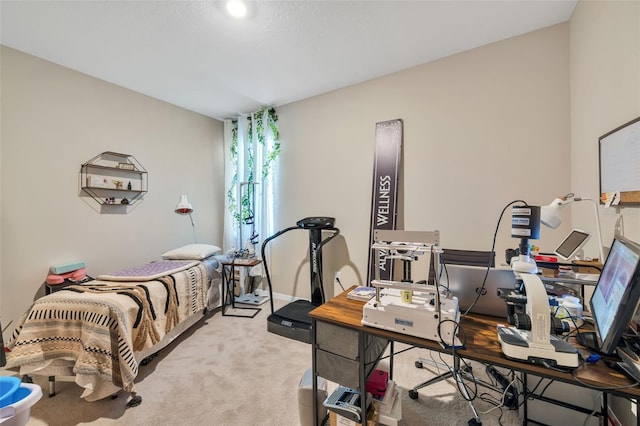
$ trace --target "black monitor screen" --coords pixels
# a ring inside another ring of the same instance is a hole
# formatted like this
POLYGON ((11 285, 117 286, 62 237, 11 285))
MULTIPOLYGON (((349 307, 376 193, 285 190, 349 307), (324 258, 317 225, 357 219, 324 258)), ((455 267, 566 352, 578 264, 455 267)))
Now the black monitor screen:
POLYGON ((608 354, 614 354, 623 334, 630 324, 640 301, 640 245, 617 235, 614 240, 590 302, 591 309, 596 328, 596 334, 600 352, 608 354))

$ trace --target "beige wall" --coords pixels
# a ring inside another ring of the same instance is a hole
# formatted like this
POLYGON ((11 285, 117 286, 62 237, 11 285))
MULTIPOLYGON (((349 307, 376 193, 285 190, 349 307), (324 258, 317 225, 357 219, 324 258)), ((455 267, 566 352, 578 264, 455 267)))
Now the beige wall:
MULTIPOLYGON (((302 217, 314 215, 334 216, 343 236, 325 247, 325 282, 329 295, 341 289, 333 283, 335 270, 340 272, 344 286, 364 283, 366 273, 375 123, 400 117, 404 122, 404 210, 400 215, 405 229, 420 230, 440 229, 443 247, 489 250, 501 209, 516 198, 541 206, 570 191, 583 198, 598 198, 598 136, 640 115, 640 39, 639 2, 582 1, 570 22, 490 45, 354 86, 278 108, 283 149, 279 172, 278 229, 290 226, 302 217)), ((273 283, 277 292, 308 298, 307 236, 302 232, 288 234, 272 242, 273 283)), ((593 204, 586 202, 566 206, 561 227, 555 230, 542 226, 539 244, 543 250, 552 250, 573 225, 596 234, 593 204)), ((640 208, 628 207, 617 210, 599 208, 605 254, 619 217, 623 216, 625 235, 640 242, 640 208)), ((504 249, 518 244, 510 235, 510 211, 506 211, 498 230, 496 251, 500 262, 504 260, 504 249)), ((586 256, 599 257, 595 235, 585 249, 586 256)))
MULTIPOLYGON (((631 120, 640 116, 640 1, 581 1, 574 12, 570 24, 571 104, 571 155, 572 172, 571 179, 573 191, 578 195, 598 198, 599 188, 598 159, 598 138, 607 132, 631 120)), ((604 245, 609 246, 613 238, 616 221, 623 214, 625 235, 636 241, 640 241, 640 209, 636 206, 616 209, 600 209, 604 245)), ((586 229, 594 226, 592 207, 575 206, 573 213, 574 225, 586 229)))
MULTIPOLYGON (((586 1, 582 0, 578 5, 570 21, 571 109, 571 158, 572 170, 571 179, 573 191, 584 196, 598 197, 598 137, 622 124, 640 116, 640 1, 586 1)), ((617 221, 622 215, 625 235, 640 243, 640 210, 637 206, 615 209, 599 209, 604 243, 608 247, 612 240, 617 221)), ((626 400, 613 398, 615 413, 623 424, 636 424, 635 407, 626 400)), ((593 225, 592 207, 576 206, 572 213, 574 225, 589 230, 593 225)))
MULTIPOLYGON (((325 247, 325 280, 329 296, 340 289, 331 285, 335 271, 340 271, 344 286, 363 283, 366 275, 375 122, 398 118, 404 120, 404 207, 400 218, 407 230, 441 230, 443 247, 489 250, 501 209, 519 198, 533 204, 547 204, 553 197, 572 191, 580 196, 597 197, 597 136, 640 114, 640 7, 638 2, 583 2, 579 4, 570 22, 513 38, 321 96, 279 107, 282 153, 278 172, 277 229, 282 229, 309 215, 333 216, 343 235, 325 247)), ((171 213, 180 193, 188 193, 196 209, 194 214, 200 243, 221 241, 223 191, 222 123, 9 49, 2 46, 1 247, 0 303, 3 325, 24 311, 37 292, 50 265, 77 259, 85 260, 92 275, 154 259, 166 249, 192 240, 189 220, 171 213), (142 203, 127 215, 99 214, 79 197, 78 172, 80 164, 105 149, 134 154, 149 171, 149 192, 142 203)), ((275 292, 308 298, 307 232, 295 231, 273 241, 270 261, 275 292)), ((551 250, 571 226, 592 227, 592 209, 577 205, 568 209, 561 229, 542 228, 541 249, 551 250)), ((503 261, 505 248, 518 245, 510 235, 510 213, 507 209, 497 233, 498 260, 503 261)), ((627 236, 640 241, 639 208, 622 209, 627 236)), ((600 209, 604 244, 609 245, 618 212, 600 209)), ((598 256, 594 242, 587 249, 587 255, 598 256)))
MULTIPOLYGON (((168 104, 2 46, 1 53, 1 229, 1 268, 0 303, 2 327, 6 327, 26 310, 33 299, 41 293, 41 287, 51 265, 80 260, 85 260, 89 274, 95 275, 159 259, 161 252, 194 241, 189 218, 172 213, 181 193, 187 194, 195 209, 193 214, 199 242, 222 243, 223 178, 222 122, 168 104), (100 214, 96 204, 80 197, 79 178, 80 165, 103 151, 114 151, 133 155, 148 170, 149 190, 142 202, 127 214, 100 214)), ((9 326, 5 339, 11 334, 9 326)))
MULTIPOLYGON (((325 246, 325 284, 331 296, 334 272, 340 271, 343 285, 362 284, 366 278, 374 147, 375 122, 401 118, 404 125, 404 230, 440 230, 442 247, 489 250, 501 211, 511 201, 522 199, 531 204, 549 203, 555 195, 570 191, 569 26, 562 24, 476 49, 391 75, 279 108, 282 151, 278 179, 277 228, 292 226, 301 217, 320 215, 335 217, 343 236, 325 246)), ((272 242, 273 282, 277 292, 308 298, 309 276, 306 260, 307 234, 299 232, 287 234, 272 242)), ((517 246, 518 241, 510 236, 510 208, 500 224, 497 240, 498 260, 504 262, 504 249, 517 246)), ((566 231, 543 230, 540 245, 551 250, 566 231)))

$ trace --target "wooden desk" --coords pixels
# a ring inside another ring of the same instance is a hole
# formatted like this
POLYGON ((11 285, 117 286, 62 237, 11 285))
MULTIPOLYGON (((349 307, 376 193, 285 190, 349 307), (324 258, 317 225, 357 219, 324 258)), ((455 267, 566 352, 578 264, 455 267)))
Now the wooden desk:
MULTIPOLYGON (((357 332, 360 337, 358 345, 360 349, 359 388, 362 392, 366 382, 363 352, 365 336, 373 336, 422 348, 450 354, 463 358, 567 383, 578 386, 595 388, 609 394, 635 399, 640 398, 640 386, 621 389, 611 389, 634 385, 632 381, 623 374, 606 366, 603 360, 581 366, 572 374, 558 371, 520 361, 510 360, 504 357, 498 340, 496 328, 497 324, 506 324, 506 319, 470 314, 461 319, 459 337, 464 341, 466 348, 454 351, 444 349, 438 342, 367 326, 361 324, 363 306, 365 302, 349 299, 345 295, 354 287, 352 287, 310 312, 312 320, 312 365, 313 373, 314 421, 317 421, 316 400, 317 385, 316 378, 319 374, 317 368, 317 329, 327 324, 345 328, 357 332)), ((526 397, 523 411, 525 425, 527 418, 526 397)), ((391 369, 393 369, 393 346, 391 346, 391 369)), ((607 402, 605 397, 605 407, 603 415, 606 419, 606 406, 607 402)), ((361 397, 363 408, 365 403, 364 397, 361 397)), ((579 350, 584 350, 574 341, 579 350)), ((640 415, 637 423, 640 425, 640 415)), ((584 352, 586 357, 589 352, 584 352)))

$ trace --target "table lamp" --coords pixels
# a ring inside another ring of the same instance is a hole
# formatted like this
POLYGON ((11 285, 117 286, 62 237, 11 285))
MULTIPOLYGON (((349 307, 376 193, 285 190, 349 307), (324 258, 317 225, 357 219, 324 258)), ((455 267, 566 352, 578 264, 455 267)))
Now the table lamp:
POLYGON ((599 260, 602 264, 605 261, 603 247, 599 218, 598 206, 595 200, 588 198, 575 197, 573 193, 570 193, 562 197, 555 198, 549 205, 541 207, 540 219, 543 224, 553 229, 557 228, 562 221, 560 215, 560 211, 564 206, 573 202, 582 201, 590 201, 593 203, 596 221, 596 228, 598 240, 598 246, 600 258, 599 260))
POLYGON ((183 215, 189 215, 189 216, 193 230, 194 236, 194 242, 197 243, 197 241, 194 222, 191 214, 194 210, 186 195, 181 195, 179 202, 176 207, 174 211, 178 214, 183 215))

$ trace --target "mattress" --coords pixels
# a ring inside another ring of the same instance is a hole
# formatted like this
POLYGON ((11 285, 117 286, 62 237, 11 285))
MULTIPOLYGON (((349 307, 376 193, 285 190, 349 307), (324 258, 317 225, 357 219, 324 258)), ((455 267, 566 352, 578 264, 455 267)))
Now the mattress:
POLYGON ((163 347, 180 332, 200 319, 204 310, 215 305, 218 276, 216 260, 209 261, 165 264, 166 272, 159 274, 146 275, 118 272, 110 275, 116 277, 117 281, 107 280, 108 275, 81 285, 73 285, 36 300, 21 319, 8 344, 7 368, 19 369, 21 374, 64 375, 74 374, 76 383, 85 388, 82 397, 89 401, 101 399, 122 389, 135 395, 135 381, 142 356, 147 356, 163 347))

